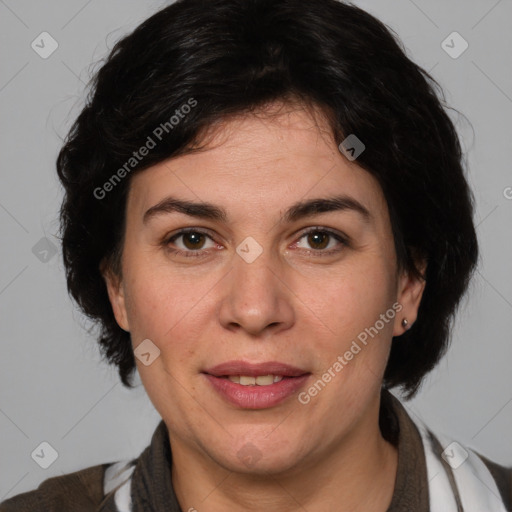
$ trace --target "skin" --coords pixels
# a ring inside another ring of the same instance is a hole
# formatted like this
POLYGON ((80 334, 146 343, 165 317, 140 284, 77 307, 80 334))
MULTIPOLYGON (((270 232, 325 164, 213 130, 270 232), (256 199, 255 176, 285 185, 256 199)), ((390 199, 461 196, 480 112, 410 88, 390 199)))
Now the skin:
POLYGON ((263 115, 236 116, 212 128, 206 150, 173 158, 132 176, 127 203, 127 217, 121 276, 104 273, 117 324, 130 333, 134 348, 148 337, 161 352, 149 367, 136 360, 143 387, 168 428, 173 459, 173 486, 183 510, 234 511, 385 511, 392 499, 397 467, 397 449, 382 438, 378 423, 381 384, 393 336, 403 335, 402 318, 414 323, 425 284, 398 269, 387 205, 376 179, 340 153, 325 119, 301 107, 272 104, 263 115), (294 395, 275 407, 259 410, 243 410, 227 403, 214 391, 201 371, 234 358, 251 362, 282 361, 312 373, 301 392, 311 386, 346 352, 357 335, 373 324, 397 301, 403 308, 308 404, 301 404, 294 395), (367 223, 359 213, 348 210, 323 213, 288 224, 280 222, 287 207, 299 200, 327 197, 343 193, 362 203, 372 215, 367 223), (210 202, 227 209, 228 223, 199 219, 175 212, 154 216, 145 225, 142 215, 169 194, 181 199, 210 202), (250 235, 264 250, 256 260, 249 264, 235 252, 238 245, 250 235), (302 235, 307 228, 317 226, 343 234, 351 240, 346 246, 330 236, 325 241, 302 235), (170 236, 186 226, 209 231, 207 237, 191 240, 184 235, 164 246, 170 236), (250 442, 260 458, 249 468, 237 453, 250 442), (191 251, 195 249, 208 254, 202 257, 176 256, 171 250, 191 251), (338 252, 324 257, 315 254, 337 247, 338 252))

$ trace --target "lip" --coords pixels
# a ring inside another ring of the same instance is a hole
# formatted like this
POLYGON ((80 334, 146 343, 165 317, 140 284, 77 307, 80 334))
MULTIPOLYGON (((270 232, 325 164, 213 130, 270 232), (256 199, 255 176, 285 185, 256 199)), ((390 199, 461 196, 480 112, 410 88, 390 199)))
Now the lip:
POLYGON ((298 392, 309 378, 311 374, 307 374, 297 377, 285 377, 280 381, 269 385, 263 386, 256 385, 252 386, 247 386, 235 383, 224 377, 218 377, 208 374, 204 374, 212 387, 227 402, 239 408, 246 409, 266 409, 276 406, 298 392))
POLYGON ((285 363, 273 361, 262 363, 250 363, 242 361, 230 361, 208 369, 202 373, 215 391, 228 403, 242 409, 267 409, 278 405, 299 391, 310 377, 311 373, 285 363), (265 386, 246 386, 230 381, 226 376, 235 375, 255 376, 268 374, 284 376, 281 381, 265 386))
POLYGON ((292 366, 288 364, 276 361, 271 361, 259 363, 251 363, 241 360, 233 360, 214 366, 202 372, 217 377, 235 375, 255 376, 262 375, 281 375, 285 377, 299 377, 309 373, 308 371, 292 366))

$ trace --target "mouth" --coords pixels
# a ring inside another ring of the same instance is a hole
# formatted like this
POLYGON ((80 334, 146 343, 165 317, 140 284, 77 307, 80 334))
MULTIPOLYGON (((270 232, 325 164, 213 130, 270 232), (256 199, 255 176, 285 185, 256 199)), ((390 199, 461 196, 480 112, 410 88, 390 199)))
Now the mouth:
POLYGON ((258 363, 251 363, 240 360, 234 360, 219 364, 202 372, 217 377, 230 377, 237 376, 256 377, 271 376, 292 377, 298 377, 308 373, 308 371, 282 362, 273 361, 258 363))
POLYGON ((274 375, 270 374, 268 375, 249 376, 247 375, 236 375, 220 376, 220 378, 226 378, 235 383, 246 386, 267 386, 279 382, 285 378, 294 378, 292 377, 285 377, 282 375, 274 375))
POLYGON ((311 373, 303 369, 279 362, 274 361, 254 364, 242 361, 230 361, 208 369, 202 372, 214 390, 219 394, 222 399, 230 404, 243 409, 262 409, 274 407, 299 391, 310 377, 311 373))

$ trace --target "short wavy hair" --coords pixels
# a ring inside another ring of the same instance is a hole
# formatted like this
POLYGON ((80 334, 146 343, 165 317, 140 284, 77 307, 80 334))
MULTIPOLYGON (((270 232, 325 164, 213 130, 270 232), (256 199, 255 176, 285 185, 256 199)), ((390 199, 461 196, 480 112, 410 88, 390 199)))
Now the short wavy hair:
POLYGON ((465 292, 478 258, 478 245, 473 220, 473 197, 464 175, 464 160, 456 130, 446 111, 447 107, 441 87, 426 71, 411 61, 395 33, 376 18, 354 6, 334 0, 179 0, 152 15, 128 35, 118 41, 89 83, 90 90, 84 107, 70 129, 57 158, 57 172, 65 191, 60 213, 60 235, 69 294, 99 330, 97 337, 103 358, 117 366, 122 383, 130 389, 136 366, 129 333, 120 328, 115 319, 102 273, 104 267, 120 277, 125 225, 126 198, 132 175, 166 159, 192 151, 204 129, 229 116, 249 114, 274 101, 287 100, 322 108, 338 144, 349 134, 355 134, 367 146, 356 162, 379 181, 388 205, 399 267, 427 279, 416 322, 405 334, 394 338, 382 385, 387 388, 399 386, 409 399, 416 393, 424 376, 436 365, 448 347, 453 317, 465 292), (157 145, 127 173, 120 171, 158 126, 166 126, 157 145), (196 103, 176 124, 171 121, 192 97, 196 103), (103 199, 105 185, 116 172, 124 177, 108 187, 109 195, 103 199), (418 260, 427 261, 426 273, 421 274, 418 260))

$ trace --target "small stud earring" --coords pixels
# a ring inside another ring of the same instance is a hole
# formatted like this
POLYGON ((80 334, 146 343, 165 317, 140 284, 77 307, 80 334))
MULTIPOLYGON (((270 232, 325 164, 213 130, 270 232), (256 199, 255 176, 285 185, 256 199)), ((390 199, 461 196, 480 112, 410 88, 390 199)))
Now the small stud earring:
POLYGON ((408 323, 407 319, 404 318, 401 323, 402 323, 402 326, 406 329, 408 329, 408 323))

